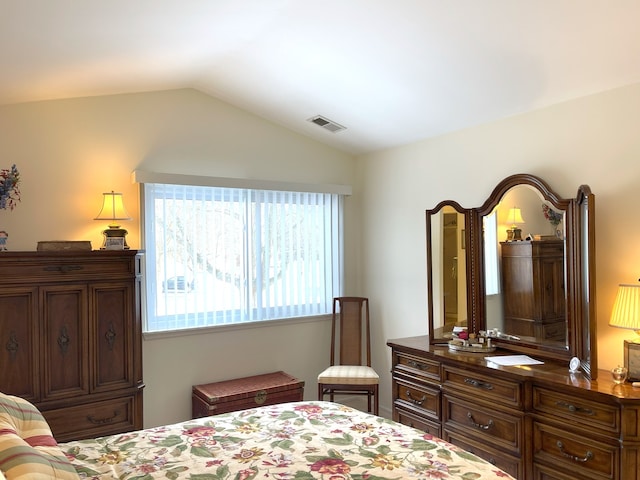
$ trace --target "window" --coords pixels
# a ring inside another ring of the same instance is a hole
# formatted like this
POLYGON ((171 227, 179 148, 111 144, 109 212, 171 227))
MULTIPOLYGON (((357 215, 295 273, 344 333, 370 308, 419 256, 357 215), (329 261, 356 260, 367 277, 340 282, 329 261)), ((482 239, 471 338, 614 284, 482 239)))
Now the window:
POLYGON ((340 294, 342 286, 342 225, 343 195, 332 193, 300 192, 156 183, 144 183, 143 192, 144 214, 144 246, 146 257, 146 284, 147 306, 145 331, 154 332, 323 314, 331 313, 333 297, 340 294))
POLYGON ((490 214, 483 217, 483 227, 485 259, 485 281, 486 295, 496 295, 500 293, 500 275, 498 255, 497 209, 490 214))

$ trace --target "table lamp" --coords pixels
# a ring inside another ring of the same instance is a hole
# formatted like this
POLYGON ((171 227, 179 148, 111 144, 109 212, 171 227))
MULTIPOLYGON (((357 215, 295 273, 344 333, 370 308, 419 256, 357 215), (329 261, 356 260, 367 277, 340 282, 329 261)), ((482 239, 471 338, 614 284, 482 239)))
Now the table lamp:
POLYGON ((624 340, 624 365, 627 369, 629 381, 636 381, 640 380, 640 284, 620 284, 618 290, 610 320, 609 325, 620 328, 633 329, 636 333, 636 338, 632 340, 624 340))
POLYGON ((525 222, 522 217, 521 213, 521 209, 514 207, 509 209, 507 219, 508 223, 510 223, 513 225, 507 229, 507 241, 521 241, 522 239, 521 233, 522 231, 518 226, 518 224, 524 224, 525 222))
POLYGON ((101 210, 94 220, 107 220, 110 222, 107 229, 103 230, 104 240, 101 249, 129 249, 126 240, 127 230, 120 228, 119 220, 132 220, 124 206, 122 193, 117 193, 112 191, 107 193, 103 193, 103 202, 101 210))

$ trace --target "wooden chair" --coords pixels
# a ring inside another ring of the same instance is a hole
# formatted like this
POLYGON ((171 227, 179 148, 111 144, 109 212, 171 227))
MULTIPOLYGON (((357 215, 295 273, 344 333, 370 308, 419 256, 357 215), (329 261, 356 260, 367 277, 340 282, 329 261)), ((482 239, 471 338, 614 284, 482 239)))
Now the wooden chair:
POLYGON ((336 297, 333 304, 330 365, 318 377, 318 400, 324 400, 325 395, 330 395, 330 400, 334 401, 335 394, 367 395, 368 412, 372 412, 372 399, 373 401, 373 413, 378 416, 379 404, 378 388, 379 382, 379 376, 371 366, 369 307, 368 299, 363 297, 336 297))

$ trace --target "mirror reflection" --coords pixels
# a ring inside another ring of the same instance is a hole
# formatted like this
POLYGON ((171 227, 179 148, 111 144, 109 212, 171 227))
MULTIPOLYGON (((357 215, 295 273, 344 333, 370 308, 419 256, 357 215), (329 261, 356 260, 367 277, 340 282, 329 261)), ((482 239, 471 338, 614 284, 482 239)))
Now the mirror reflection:
POLYGON ((445 205, 436 211, 427 211, 428 234, 431 239, 429 261, 434 262, 428 272, 433 272, 430 279, 432 300, 430 304, 432 310, 429 316, 433 319, 435 334, 442 338, 449 337, 454 328, 467 328, 467 300, 466 287, 467 277, 466 273, 465 238, 465 215, 459 212, 451 205, 445 205))
POLYGON ((488 330, 501 332, 495 343, 505 350, 533 355, 537 358, 563 362, 578 356, 583 372, 592 379, 597 375, 595 296, 594 276, 595 266, 594 196, 587 185, 580 186, 576 198, 561 198, 541 178, 527 174, 514 174, 500 181, 485 202, 478 208, 464 209, 452 199, 441 202, 433 209, 426 211, 428 318, 431 344, 447 344, 454 328, 467 328, 470 334, 488 330))
POLYGON ((518 185, 508 190, 489 214, 483 217, 486 311, 486 328, 515 341, 537 344, 543 343, 550 347, 567 349, 566 281, 565 238, 566 212, 558 209, 545 199, 537 189, 529 185, 518 185))

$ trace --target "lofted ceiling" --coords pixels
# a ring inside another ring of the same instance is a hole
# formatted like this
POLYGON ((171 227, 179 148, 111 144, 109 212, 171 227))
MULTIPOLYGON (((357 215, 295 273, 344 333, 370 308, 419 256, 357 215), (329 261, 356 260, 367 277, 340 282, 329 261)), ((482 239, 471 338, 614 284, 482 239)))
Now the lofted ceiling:
POLYGON ((0 0, 0 105, 42 100, 191 87, 349 153, 358 154, 400 145, 640 81, 640 0, 121 0, 0 0), (347 128, 335 134, 307 120, 319 114, 347 128))

